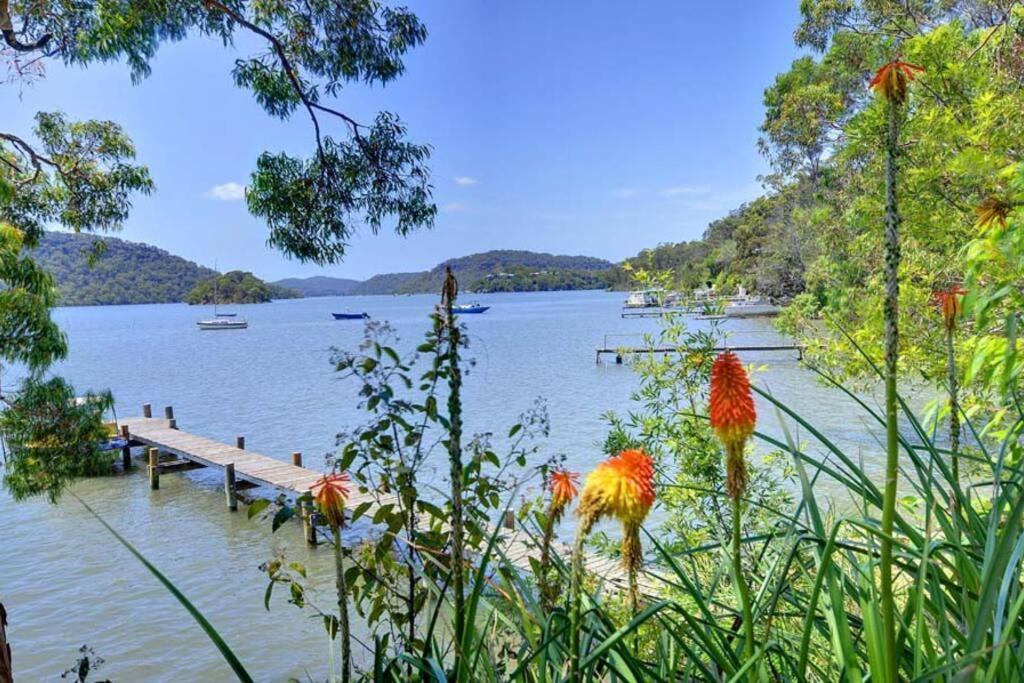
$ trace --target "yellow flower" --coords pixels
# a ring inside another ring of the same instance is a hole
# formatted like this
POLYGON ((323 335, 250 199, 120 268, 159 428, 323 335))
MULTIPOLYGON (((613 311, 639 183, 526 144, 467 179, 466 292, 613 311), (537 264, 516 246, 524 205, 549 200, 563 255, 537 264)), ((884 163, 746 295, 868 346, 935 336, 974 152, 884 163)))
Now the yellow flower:
POLYGON ((601 463, 588 475, 583 489, 578 513, 585 524, 591 525, 604 516, 613 516, 623 523, 639 525, 646 517, 655 500, 653 462, 647 454, 640 450, 625 450, 601 463))

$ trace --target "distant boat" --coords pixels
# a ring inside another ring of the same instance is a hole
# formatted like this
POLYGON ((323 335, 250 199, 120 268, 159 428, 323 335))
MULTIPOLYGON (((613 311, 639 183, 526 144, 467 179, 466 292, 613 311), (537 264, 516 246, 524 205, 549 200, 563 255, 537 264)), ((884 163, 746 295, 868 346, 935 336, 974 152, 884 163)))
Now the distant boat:
POLYGON ((653 308, 662 306, 662 301, 664 294, 664 290, 660 289, 649 289, 647 290, 639 290, 630 292, 624 304, 624 308, 653 308))
POLYGON ((365 312, 357 313, 336 313, 332 312, 332 316, 337 320, 345 320, 368 319, 370 318, 369 314, 365 312))
POLYGON ((452 312, 456 314, 476 314, 483 313, 489 310, 490 306, 485 306, 475 302, 468 304, 456 304, 452 306, 452 312))
POLYGON ((229 312, 225 313, 223 312, 219 312, 221 313, 216 313, 215 316, 219 318, 232 318, 237 316, 237 314, 233 312, 229 312))
POLYGON ((220 318, 197 321, 197 325, 200 330, 227 330, 246 329, 249 325, 244 319, 238 320, 232 320, 220 318))

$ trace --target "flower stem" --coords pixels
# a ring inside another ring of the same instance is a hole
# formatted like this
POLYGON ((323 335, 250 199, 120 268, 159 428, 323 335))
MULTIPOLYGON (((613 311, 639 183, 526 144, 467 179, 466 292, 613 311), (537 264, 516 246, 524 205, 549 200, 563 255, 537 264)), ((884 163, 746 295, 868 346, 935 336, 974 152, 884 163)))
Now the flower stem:
POLYGON ((736 588, 742 611, 742 618, 746 643, 744 650, 748 659, 755 651, 753 619, 747 584, 743 572, 741 550, 741 519, 742 515, 741 504, 741 499, 735 497, 732 502, 732 566, 736 588))
POLYGON ((550 577, 551 545, 553 541, 554 529, 556 522, 553 504, 548 510, 545 519, 541 547, 541 554, 539 566, 539 589, 543 608, 547 612, 551 612, 556 596, 550 577))
POLYGON ((893 590, 893 550, 892 535, 894 526, 898 476, 899 453, 896 379, 899 353, 898 317, 899 313, 899 279, 900 251, 899 230, 900 220, 897 201, 897 162, 900 106, 896 100, 890 100, 888 104, 889 115, 886 145, 885 179, 886 191, 886 220, 884 246, 885 278, 884 323, 885 363, 886 443, 887 453, 881 527, 880 570, 880 593, 883 624, 883 646, 885 673, 881 680, 891 683, 896 683, 898 672, 896 645, 896 611, 893 590))
POLYGON ((444 321, 443 327, 446 337, 446 355, 449 391, 448 404, 449 419, 448 440, 448 450, 450 469, 450 491, 452 507, 451 532, 453 586, 455 611, 454 618, 454 629, 456 662, 463 662, 462 651, 465 622, 465 602, 463 577, 464 567, 464 526, 462 500, 463 496, 462 487, 463 471, 461 445, 462 421, 461 389, 462 381, 459 360, 460 333, 453 311, 453 305, 457 295, 457 281, 449 267, 443 289, 444 321))
POLYGON ((338 600, 339 624, 339 631, 341 639, 341 654, 342 660, 341 679, 343 683, 348 683, 351 677, 351 638, 348 614, 348 595, 344 569, 344 565, 340 527, 336 526, 332 528, 334 540, 334 558, 336 574, 336 588, 338 600))
POLYGON ((570 607, 570 673, 569 680, 573 683, 581 683, 583 679, 580 669, 580 654, 582 621, 581 616, 581 599, 584 568, 583 558, 585 541, 593 525, 593 520, 587 517, 581 517, 577 531, 572 557, 570 607))
POLYGON ((951 467, 954 484, 958 486, 960 477, 959 468, 959 454, 961 426, 960 425, 958 387, 955 358, 954 337, 954 330, 948 328, 946 338, 947 370, 947 377, 949 397, 950 419, 950 437, 951 467))

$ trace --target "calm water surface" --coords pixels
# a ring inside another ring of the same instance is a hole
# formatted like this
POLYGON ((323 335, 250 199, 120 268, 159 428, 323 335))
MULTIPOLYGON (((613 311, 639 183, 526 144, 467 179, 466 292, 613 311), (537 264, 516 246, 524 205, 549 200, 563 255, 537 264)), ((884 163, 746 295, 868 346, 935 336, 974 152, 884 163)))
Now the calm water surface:
MULTIPOLYGON (((250 321, 247 331, 199 332, 193 323, 210 312, 182 305, 61 308, 54 315, 68 334, 72 353, 59 370, 80 389, 112 389, 120 416, 140 415, 142 403, 152 403, 156 413, 171 404, 182 429, 232 443, 235 435, 245 435, 248 448, 286 461, 292 451, 303 451, 307 466, 318 466, 334 444, 334 435, 364 422, 352 385, 339 379, 330 366, 331 347, 355 349, 364 334, 360 321, 333 321, 331 311, 364 311, 390 322, 402 339, 400 346, 411 350, 421 341, 435 296, 322 298, 228 307, 250 321)), ((86 643, 107 661, 98 673, 118 681, 233 681, 215 649, 171 596, 69 496, 54 507, 40 500, 17 504, 0 492, 0 597, 8 611, 16 677, 21 681, 54 680, 74 662, 77 648, 86 643)), ((141 469, 132 474, 80 482, 74 490, 176 582, 215 625, 259 681, 327 677, 328 646, 321 624, 276 597, 269 612, 263 609, 264 578, 257 567, 277 550, 310 565, 312 581, 323 576, 323 589, 330 591, 329 551, 305 548, 295 524, 271 536, 269 526, 226 511, 219 476, 201 471, 162 477, 160 490, 152 493, 141 469)), ((478 299, 494 308, 484 315, 466 316, 475 366, 466 381, 467 429, 503 434, 539 396, 547 400, 552 435, 543 442, 542 457, 564 452, 572 469, 586 471, 599 459, 606 411, 626 412, 637 379, 629 367, 594 363, 594 350, 606 336, 656 331, 657 321, 620 319, 621 293, 568 292, 562 293, 483 295, 478 299)), ((876 438, 866 430, 861 413, 839 394, 825 389, 789 353, 748 355, 746 360, 767 364, 756 379, 879 470, 876 438)), ((770 343, 778 338, 766 321, 736 321, 734 343, 770 343)), ((763 429, 780 434, 772 408, 759 404, 763 429)), ((622 337, 608 339, 614 345, 636 342, 622 337)))

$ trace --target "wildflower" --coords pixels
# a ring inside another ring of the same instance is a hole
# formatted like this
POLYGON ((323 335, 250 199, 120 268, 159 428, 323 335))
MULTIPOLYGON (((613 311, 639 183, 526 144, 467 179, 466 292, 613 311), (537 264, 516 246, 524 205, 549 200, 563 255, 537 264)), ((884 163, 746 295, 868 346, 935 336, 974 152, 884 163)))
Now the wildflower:
POLYGON ((562 469, 551 472, 549 486, 551 497, 546 518, 544 524, 539 572, 539 584, 543 601, 546 608, 550 609, 557 598, 558 588, 555 582, 550 581, 551 547, 554 536, 554 528, 559 522, 566 508, 578 494, 578 480, 579 474, 562 469))
POLYGON ((340 528, 344 523, 344 507, 349 494, 348 484, 350 480, 346 472, 325 475, 313 485, 312 490, 314 501, 320 513, 324 515, 332 529, 340 528))
POLYGON ((575 498, 578 492, 578 473, 560 469, 551 473, 549 486, 551 494, 551 505, 552 511, 557 510, 560 514, 569 503, 575 498))
POLYGON ((897 103, 901 103, 905 100, 908 84, 915 79, 916 74, 924 71, 923 67, 896 59, 879 68, 868 85, 876 94, 880 94, 890 101, 897 103))
POLYGON ((975 210, 978 217, 977 223, 978 227, 985 229, 995 224, 1002 228, 1006 227, 1008 215, 1013 206, 1010 202, 991 196, 984 199, 981 203, 975 210))
POLYGON ((756 412, 747 374, 737 356, 729 350, 717 357, 712 368, 710 398, 710 422, 726 451, 726 488, 733 500, 739 500, 746 491, 748 477, 744 454, 745 443, 753 433, 756 421, 756 412))
POLYGON ((645 519, 655 499, 653 462, 649 456, 641 450, 627 449, 599 464, 587 477, 581 497, 579 512, 581 523, 587 530, 603 516, 613 516, 624 524, 630 523, 639 524, 645 519))
POLYGON ((952 285, 946 290, 938 291, 933 294, 933 299, 937 305, 941 310, 943 316, 945 327, 948 332, 954 331, 957 326, 957 320, 962 313, 962 297, 968 292, 958 285, 952 285))
POLYGON ((623 526, 622 559, 629 581, 629 597, 634 613, 638 611, 639 600, 638 577, 642 562, 642 551, 640 539, 640 526, 649 512, 655 500, 653 461, 643 450, 627 449, 601 463, 588 475, 581 496, 578 514, 580 518, 574 560, 576 564, 574 575, 574 601, 578 601, 582 567, 581 559, 583 540, 597 521, 606 516, 617 518, 623 526))

